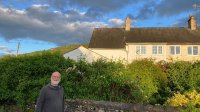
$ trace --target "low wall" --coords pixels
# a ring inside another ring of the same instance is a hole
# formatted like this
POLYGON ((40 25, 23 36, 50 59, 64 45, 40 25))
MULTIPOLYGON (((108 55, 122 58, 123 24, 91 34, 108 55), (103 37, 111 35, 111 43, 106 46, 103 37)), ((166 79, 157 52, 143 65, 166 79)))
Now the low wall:
POLYGON ((81 100, 66 100, 66 107, 65 112, 179 112, 180 110, 180 108, 171 107, 167 107, 158 105, 147 105, 137 104, 121 103, 115 102, 99 101, 81 100))

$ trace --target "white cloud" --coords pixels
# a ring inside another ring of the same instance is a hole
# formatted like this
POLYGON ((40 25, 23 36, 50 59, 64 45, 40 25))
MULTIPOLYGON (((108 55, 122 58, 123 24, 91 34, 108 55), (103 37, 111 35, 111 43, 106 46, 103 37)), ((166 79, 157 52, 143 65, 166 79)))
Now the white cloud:
POLYGON ((47 4, 35 4, 31 6, 37 8, 45 7, 49 7, 49 5, 47 4))
POLYGON ((11 9, 5 8, 0 6, 0 10, 3 10, 1 15, 0 13, 0 35, 2 35, 5 39, 10 40, 18 38, 31 38, 35 40, 39 40, 43 41, 52 42, 58 45, 64 45, 78 43, 84 43, 89 42, 93 28, 98 27, 104 27, 109 26, 103 22, 91 21, 85 17, 84 16, 82 11, 82 15, 80 11, 73 12, 69 12, 70 17, 66 17, 66 16, 63 12, 56 13, 52 11, 53 12, 50 12, 46 9, 41 9, 40 5, 34 5, 34 9, 33 6, 24 10, 20 10, 16 11, 16 9, 11 9), (8 13, 12 11, 16 13, 8 13))
POLYGON ((114 26, 120 26, 118 27, 123 26, 124 26, 124 20, 115 18, 110 19, 107 21, 111 22, 114 26))
POLYGON ((0 46, 0 50, 2 53, 3 54, 13 54, 13 50, 10 49, 6 46, 0 46))

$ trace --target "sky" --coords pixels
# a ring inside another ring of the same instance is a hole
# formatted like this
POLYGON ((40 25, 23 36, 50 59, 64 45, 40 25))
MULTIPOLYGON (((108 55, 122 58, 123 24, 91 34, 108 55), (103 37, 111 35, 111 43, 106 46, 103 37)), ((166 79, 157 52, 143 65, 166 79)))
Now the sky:
POLYGON ((16 54, 18 43, 19 45, 19 54, 28 53, 36 51, 45 50, 52 48, 74 44, 82 44, 89 43, 92 34, 93 28, 110 28, 114 27, 119 28, 123 28, 125 19, 127 16, 131 18, 131 27, 187 27, 187 21, 189 16, 192 15, 196 16, 198 25, 200 25, 200 0, 0 0, 0 55, 11 54, 16 54))

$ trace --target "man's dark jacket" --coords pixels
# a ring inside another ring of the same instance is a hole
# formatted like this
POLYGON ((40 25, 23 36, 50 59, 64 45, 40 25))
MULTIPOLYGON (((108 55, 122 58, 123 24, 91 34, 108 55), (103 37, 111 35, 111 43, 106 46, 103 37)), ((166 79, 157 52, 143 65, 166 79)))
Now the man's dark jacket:
POLYGON ((63 87, 59 86, 53 86, 49 84, 47 85, 41 89, 39 98, 38 98, 37 102, 36 111, 39 112, 64 112, 64 91, 63 87))

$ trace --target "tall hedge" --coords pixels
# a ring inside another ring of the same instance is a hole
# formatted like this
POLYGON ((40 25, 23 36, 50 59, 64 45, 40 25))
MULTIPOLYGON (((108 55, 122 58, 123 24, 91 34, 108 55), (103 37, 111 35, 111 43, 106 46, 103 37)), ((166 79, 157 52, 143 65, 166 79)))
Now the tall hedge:
POLYGON ((132 63, 128 65, 128 68, 130 79, 135 87, 132 93, 135 98, 135 99, 137 102, 148 103, 162 103, 156 100, 161 100, 163 104, 165 102, 160 98, 165 97, 162 93, 164 91, 166 91, 162 89, 166 89, 167 83, 167 79, 166 74, 162 71, 161 67, 156 64, 155 64, 153 60, 145 59, 141 60, 136 60, 132 62, 132 63))
POLYGON ((168 78, 169 82, 169 86, 173 94, 174 93, 177 91, 184 92, 192 89, 199 90, 200 83, 200 65, 199 61, 196 61, 195 63, 184 61, 179 61, 174 63, 169 63, 168 62, 166 71, 168 78))
POLYGON ((61 54, 58 53, 44 52, 41 53, 32 54, 26 55, 22 55, 17 57, 13 56, 7 56, 0 58, 0 103, 3 104, 16 104, 22 107, 24 107, 35 104, 41 88, 46 84, 50 83, 50 76, 52 72, 57 71, 61 72, 62 76, 61 84, 64 88, 65 92, 65 97, 69 99, 81 99, 102 100, 123 102, 140 103, 163 104, 169 96, 178 91, 186 91, 190 89, 194 89, 200 92, 200 62, 198 61, 193 63, 189 62, 184 62, 166 63, 158 64, 151 60, 136 60, 129 64, 125 65, 119 62, 108 62, 104 60, 98 60, 92 63, 87 63, 83 58, 76 62, 69 59, 65 59, 61 54))
POLYGON ((123 64, 114 62, 107 62, 104 60, 99 60, 95 62, 91 63, 88 63, 83 60, 81 60, 75 64, 72 68, 69 68, 63 78, 64 81, 63 84, 66 90, 66 98, 85 99, 101 100, 114 101, 121 101, 128 98, 125 92, 126 89, 128 89, 128 88, 124 88, 126 82, 124 76, 125 67, 123 64))
POLYGON ((38 96, 39 91, 41 87, 50 82, 50 76, 53 71, 61 71, 68 67, 72 63, 71 61, 67 61, 63 56, 58 53, 43 52, 38 54, 30 55, 22 55, 17 57, 13 56, 6 56, 1 58, 0 61, 0 79, 2 79, 0 82, 1 87, 0 88, 0 99, 1 103, 16 103, 21 106, 24 106, 28 104, 32 104, 35 103, 38 96))

